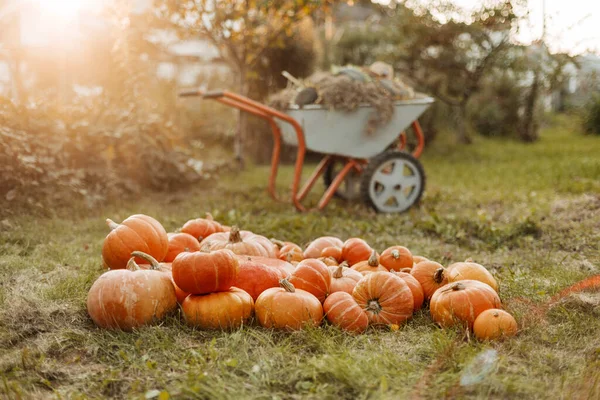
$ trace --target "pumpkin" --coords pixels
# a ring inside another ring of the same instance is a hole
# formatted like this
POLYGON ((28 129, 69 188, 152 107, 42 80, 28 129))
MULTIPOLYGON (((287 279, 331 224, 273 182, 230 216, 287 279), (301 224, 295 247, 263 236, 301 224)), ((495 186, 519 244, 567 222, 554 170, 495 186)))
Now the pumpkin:
POLYGON ((394 270, 399 271, 405 268, 412 268, 414 262, 413 257, 411 253, 406 247, 400 246, 393 246, 388 248, 381 254, 379 263, 389 270, 394 270))
POLYGON ((431 297, 437 289, 445 285, 447 282, 446 270, 442 265, 436 262, 427 260, 429 261, 423 261, 413 266, 410 273, 421 285, 424 293, 425 299, 430 299, 431 297))
POLYGON ((181 253, 176 257, 172 264, 172 272, 174 281, 179 288, 186 292, 193 294, 205 294, 220 291, 227 291, 236 282, 239 269, 239 261, 231 251, 225 249, 212 252, 205 252, 203 251, 191 253, 187 252, 181 253))
POLYGON ((226 291, 217 292, 204 295, 190 295, 182 302, 182 310, 186 323, 192 326, 202 329, 234 329, 239 327, 250 319, 253 313, 254 307, 254 303, 252 298, 246 291, 233 287, 226 291))
POLYGON ((351 268, 356 271, 364 275, 368 274, 368 273, 381 271, 385 272, 389 271, 379 263, 379 258, 377 255, 376 251, 373 250, 370 257, 365 261, 361 261, 352 266, 351 268))
POLYGON ((448 282, 454 282, 464 280, 476 280, 487 284, 492 287, 496 291, 498 291, 498 285, 495 279, 487 269, 481 265, 473 262, 459 262, 451 265, 447 268, 448 272, 448 282))
POLYGON ((236 255, 239 261, 247 260, 257 262, 276 269, 281 273, 281 279, 285 278, 292 274, 295 267, 290 263, 276 258, 272 258, 255 256, 240 255, 236 255))
POLYGON ((274 267, 270 267, 247 256, 243 256, 238 258, 240 262, 239 266, 239 270, 236 282, 232 285, 245 291, 256 301, 257 297, 268 288, 279 287, 279 281, 287 276, 280 270, 274 267))
POLYGON ((304 260, 303 252, 302 248, 296 244, 291 242, 282 242, 271 239, 272 242, 279 248, 278 253, 278 258, 284 261, 290 262, 294 261, 298 262, 304 260))
POLYGON ((165 262, 172 262, 178 254, 185 251, 192 252, 200 250, 200 244, 197 239, 189 234, 185 233, 168 233, 168 250, 167 254, 164 259, 165 262))
POLYGON ((342 251, 340 247, 327 247, 323 249, 321 253, 321 257, 331 257, 333 258, 339 263, 343 261, 342 255, 342 251))
POLYGON ((172 282, 174 287, 177 301, 180 305, 183 301, 190 293, 184 291, 179 288, 175 282, 173 278, 172 271, 172 263, 160 263, 155 259, 151 256, 142 252, 133 251, 131 255, 136 258, 140 258, 146 261, 149 264, 141 264, 136 267, 143 269, 149 269, 158 270, 166 274, 172 282))
MULTIPOLYGON (((102 257, 106 266, 111 269, 125 269, 132 251, 142 251, 154 257, 159 261, 162 261, 166 255, 168 250, 168 240, 166 231, 160 223, 151 217, 140 214, 129 216, 120 225, 109 219, 105 220, 112 231, 105 238, 102 249, 102 257)), ((144 261, 138 259, 139 264, 144 261)))
POLYGON ((175 309, 177 305, 177 301, 174 288, 169 277, 163 272, 152 269, 143 270, 138 268, 132 257, 127 267, 133 269, 112 270, 101 275, 93 284, 88 293, 87 302, 87 312, 97 326, 110 329, 121 329, 127 331, 146 325, 161 319, 168 313, 175 309))
POLYGON ((359 238, 352 238, 343 243, 342 250, 342 259, 346 261, 351 266, 358 263, 362 261, 368 260, 374 250, 363 240, 359 238))
POLYGON ((336 237, 329 236, 325 236, 316 239, 310 243, 307 247, 304 252, 304 259, 313 258, 317 258, 322 256, 323 249, 330 247, 342 248, 343 244, 342 240, 336 237))
POLYGON ((407 320, 413 315, 414 303, 412 292, 406 282, 399 277, 387 271, 369 273, 360 280, 355 287, 352 295, 361 308, 366 311, 370 323, 377 325, 384 325, 394 324, 399 325, 407 320))
POLYGON ((233 226, 230 232, 215 233, 204 239, 201 243, 201 248, 206 248, 210 251, 222 249, 228 249, 236 254, 277 258, 277 248, 270 240, 263 236, 257 235, 249 231, 240 231, 237 226, 233 226))
POLYGON ((338 266, 339 264, 335 258, 331 257, 321 257, 317 259, 322 262, 327 266, 338 266))
POLYGON ((443 327, 449 327, 459 325, 472 327, 475 320, 479 314, 486 310, 500 307, 501 303, 497 293, 488 285, 478 281, 472 280, 465 280, 457 282, 450 283, 437 290, 431 298, 430 305, 430 312, 434 321, 443 327))
POLYGON ((300 262, 296 267, 288 281, 297 288, 308 292, 314 295, 322 303, 329 294, 331 281, 331 276, 327 266, 321 261, 314 259, 307 259, 300 262))
POLYGON ((426 261, 431 261, 425 257, 417 255, 413 255, 413 266, 421 262, 426 261))
POLYGON ((348 268, 347 263, 343 263, 338 266, 330 266, 329 270, 331 274, 331 278, 330 293, 340 292, 346 292, 352 294, 353 290, 357 283, 361 280, 363 276, 361 273, 350 268, 348 268))
POLYGON ((424 295, 423 290, 419 282, 408 272, 404 272, 402 271, 398 272, 392 271, 394 274, 404 280, 407 284, 413 296, 414 306, 414 311, 418 311, 422 307, 424 300, 424 295))
POLYGON ((473 326, 473 330, 476 337, 481 340, 493 340, 516 335, 518 330, 518 326, 516 321, 512 315, 505 311, 500 309, 489 309, 480 313, 475 320, 473 326))
POLYGON ((215 233, 220 232, 224 232, 225 230, 223 226, 219 222, 215 221, 210 213, 206 213, 206 218, 199 218, 190 220, 185 223, 181 229, 181 232, 189 234, 195 238, 200 242, 205 238, 215 233))
POLYGON ((260 325, 266 328, 293 330, 298 330, 307 325, 318 326, 323 318, 323 309, 321 303, 315 296, 310 293, 300 289, 296 289, 288 280, 284 279, 279 282, 281 287, 267 289, 257 299, 255 305, 256 316, 260 325))
POLYGON ((331 294, 324 302, 323 307, 327 320, 333 325, 347 331, 354 333, 362 333, 367 329, 369 322, 366 312, 361 308, 350 294, 346 292, 337 292, 331 294))

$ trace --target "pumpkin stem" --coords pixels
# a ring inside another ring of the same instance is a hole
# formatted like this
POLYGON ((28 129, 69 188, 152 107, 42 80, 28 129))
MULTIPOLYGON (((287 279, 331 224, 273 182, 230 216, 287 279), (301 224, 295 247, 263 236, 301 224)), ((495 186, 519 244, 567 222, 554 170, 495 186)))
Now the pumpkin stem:
POLYGON ((270 241, 274 244, 280 249, 286 244, 284 242, 274 238, 271 238, 270 241))
POLYGON ((205 253, 209 253, 211 252, 210 247, 210 243, 206 243, 201 247, 200 251, 205 253))
POLYGON ((203 236, 200 236, 196 239, 200 242, 202 242, 204 238, 203 236))
POLYGON ((135 257, 131 257, 127 264, 126 269, 131 271, 135 271, 140 270, 140 269, 139 265, 135 262, 135 257))
POLYGON ((378 301, 375 299, 371 300, 370 299, 368 303, 367 304, 366 311, 370 311, 376 314, 379 314, 377 313, 381 312, 382 308, 378 301))
POLYGON ((475 261, 470 257, 468 258, 463 262, 469 263, 473 263, 475 261))
POLYGON ((119 224, 116 223, 110 219, 106 219, 106 222, 108 226, 111 231, 117 228, 118 228, 119 224))
POLYGON ((400 252, 397 249, 393 249, 395 250, 392 250, 391 255, 396 261, 400 256, 400 252))
POLYGON ((232 226, 229 237, 229 243, 239 243, 243 241, 240 233, 239 226, 238 228, 235 224, 234 226, 232 226))
POLYGON ((443 281, 445 269, 443 267, 439 267, 434 273, 433 278, 436 283, 439 284, 443 281))
POLYGON ((344 267, 350 268, 349 267, 349 265, 347 261, 343 261, 343 262, 339 264, 339 266, 344 267))
POLYGON ((132 257, 138 257, 143 259, 148 262, 151 266, 150 269, 152 270, 156 270, 160 269, 160 265, 158 261, 155 258, 148 254, 140 251, 133 251, 131 254, 132 257))
POLYGON ((454 291, 457 291, 466 289, 465 285, 460 282, 458 282, 453 285, 452 285, 451 289, 454 291))
POLYGON ((371 255, 368 260, 368 265, 372 267, 377 267, 379 264, 377 253, 374 249, 371 255))
POLYGON ((280 286, 284 288, 287 292, 293 293, 295 292, 295 288, 293 284, 286 279, 284 278, 279 281, 280 286))
POLYGON ((343 277, 343 272, 344 268, 345 268, 343 264, 340 264, 337 268, 333 273, 332 275, 334 279, 335 278, 338 279, 343 277))
POLYGON ((210 221, 214 221, 214 217, 213 216, 210 212, 206 212, 205 215, 205 219, 210 221))

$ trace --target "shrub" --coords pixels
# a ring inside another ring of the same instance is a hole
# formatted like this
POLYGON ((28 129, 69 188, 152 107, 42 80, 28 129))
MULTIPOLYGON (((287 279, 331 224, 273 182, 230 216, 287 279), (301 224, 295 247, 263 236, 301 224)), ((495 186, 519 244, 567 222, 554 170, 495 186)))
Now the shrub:
POLYGON ((587 133, 600 135, 600 94, 597 94, 590 99, 585 108, 584 117, 584 128, 587 133))

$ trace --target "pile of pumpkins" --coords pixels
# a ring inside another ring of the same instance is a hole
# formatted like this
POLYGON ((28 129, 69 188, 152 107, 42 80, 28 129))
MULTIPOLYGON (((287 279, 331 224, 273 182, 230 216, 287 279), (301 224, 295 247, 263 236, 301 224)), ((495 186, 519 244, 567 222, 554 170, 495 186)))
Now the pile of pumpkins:
POLYGON ((386 326, 395 330, 428 302, 432 319, 442 327, 460 326, 470 329, 479 339, 495 339, 517 334, 517 324, 514 318, 501 308, 497 282, 486 268, 470 260, 453 264, 447 268, 436 262, 413 254, 404 246, 392 246, 380 254, 361 238, 351 238, 345 241, 329 236, 317 238, 304 249, 293 243, 280 241, 220 224, 211 217, 193 219, 184 224, 179 233, 167 233, 160 223, 149 216, 138 214, 128 218, 120 224, 106 220, 111 230, 103 243, 102 256, 106 267, 110 269, 98 278, 88 293, 87 305, 88 313, 97 325, 104 328, 129 330, 155 322, 174 310, 179 303, 186 323, 200 329, 233 329, 247 323, 254 317, 261 326, 274 329, 297 330, 309 325, 319 326, 325 317, 329 323, 349 332, 362 333, 370 326, 386 326))

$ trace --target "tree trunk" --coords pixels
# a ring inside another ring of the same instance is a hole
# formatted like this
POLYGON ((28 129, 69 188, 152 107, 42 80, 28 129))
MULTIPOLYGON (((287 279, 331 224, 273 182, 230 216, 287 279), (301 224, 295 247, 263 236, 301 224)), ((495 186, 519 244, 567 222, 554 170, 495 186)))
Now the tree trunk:
POLYGON ((539 66, 535 72, 533 82, 525 106, 524 118, 522 127, 519 133, 521 139, 526 142, 535 142, 538 138, 536 115, 536 106, 539 95, 540 77, 539 66))
POLYGON ((459 143, 464 144, 472 144, 472 138, 468 129, 468 120, 466 102, 461 102, 456 110, 457 124, 457 139, 459 143))

